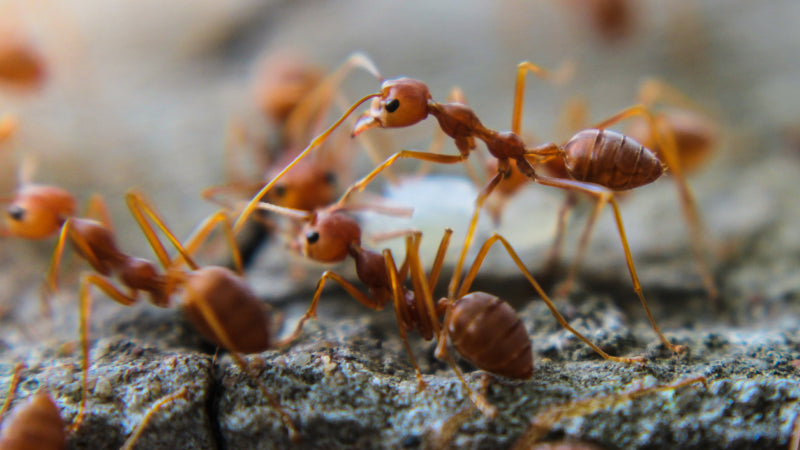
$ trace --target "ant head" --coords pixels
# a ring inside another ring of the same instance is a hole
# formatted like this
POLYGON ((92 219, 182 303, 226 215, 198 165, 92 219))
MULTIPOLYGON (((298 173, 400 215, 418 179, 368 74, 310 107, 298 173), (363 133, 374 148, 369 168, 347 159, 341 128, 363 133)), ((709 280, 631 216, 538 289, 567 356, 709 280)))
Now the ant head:
POLYGON ((427 85, 421 81, 408 78, 399 78, 384 81, 381 88, 381 95, 372 100, 370 109, 356 121, 352 134, 354 136, 370 128, 377 127, 390 128, 411 126, 423 120, 428 116, 428 102, 431 98, 427 85))
POLYGON ((335 200, 338 192, 336 173, 326 167, 322 167, 318 164, 303 164, 304 161, 314 161, 306 159, 284 175, 265 196, 266 201, 279 206, 305 211, 312 211, 330 204, 335 200))
POLYGON ((321 211, 317 213, 315 219, 304 226, 300 238, 300 245, 305 256, 320 262, 339 262, 344 260, 350 252, 352 244, 360 245, 361 231, 360 226, 354 218, 342 212, 321 211))
POLYGON ((20 189, 6 209, 5 221, 8 232, 12 235, 26 239, 43 239, 49 237, 59 231, 64 221, 75 214, 76 206, 74 197, 66 191, 56 187, 48 186, 28 185, 20 189))

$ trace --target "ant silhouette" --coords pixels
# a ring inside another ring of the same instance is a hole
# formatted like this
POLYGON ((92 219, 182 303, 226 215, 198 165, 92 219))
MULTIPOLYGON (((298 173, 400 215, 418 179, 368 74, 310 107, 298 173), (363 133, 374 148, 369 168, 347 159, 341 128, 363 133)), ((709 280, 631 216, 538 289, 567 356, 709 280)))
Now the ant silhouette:
POLYGON ((72 425, 73 430, 81 425, 86 402, 88 367, 88 324, 91 299, 91 287, 95 287, 120 304, 130 306, 137 302, 139 292, 147 293, 152 304, 159 307, 168 307, 171 296, 181 294, 180 307, 194 327, 205 339, 228 350, 240 368, 256 381, 263 395, 280 415, 287 427, 293 440, 299 439, 298 431, 288 415, 257 378, 240 354, 260 352, 273 347, 271 320, 255 294, 241 276, 241 259, 236 248, 228 216, 222 211, 212 214, 199 225, 184 245, 175 237, 153 206, 140 192, 131 191, 126 194, 126 202, 132 215, 142 230, 165 272, 160 273, 155 264, 147 260, 131 256, 119 250, 112 230, 104 223, 85 218, 71 217, 64 222, 52 258, 46 281, 48 292, 56 292, 60 261, 67 241, 71 242, 79 255, 87 261, 95 273, 84 274, 81 278, 79 291, 80 303, 80 329, 82 348, 83 393, 78 414, 72 425), (231 249, 237 272, 220 266, 198 267, 191 256, 216 226, 222 226, 231 249), (161 231, 178 252, 178 257, 172 261, 155 230, 161 231), (110 278, 115 275, 128 292, 124 292, 115 286, 110 278), (189 265, 189 270, 181 268, 183 264, 189 265))
MULTIPOLYGON (((499 297, 483 292, 469 292, 469 288, 492 245, 498 241, 502 244, 526 278, 546 303, 558 322, 607 360, 629 363, 645 363, 644 357, 629 358, 610 356, 569 325, 537 282, 524 266, 509 242, 499 235, 493 235, 483 245, 457 292, 434 303, 433 292, 443 265, 452 230, 447 229, 439 245, 431 271, 426 278, 419 254, 422 233, 414 230, 402 230, 391 235, 406 236, 406 255, 399 268, 390 249, 381 253, 363 248, 361 244, 361 227, 347 212, 371 208, 364 205, 335 205, 312 212, 294 210, 262 202, 258 208, 285 215, 304 224, 293 247, 300 249, 303 255, 315 261, 327 263, 343 261, 349 257, 354 260, 358 279, 369 289, 367 294, 335 272, 325 271, 320 278, 308 309, 299 321, 291 335, 279 343, 284 346, 297 338, 307 320, 314 318, 326 281, 333 280, 362 305, 378 311, 392 301, 402 340, 409 355, 421 389, 426 386, 407 339, 407 332, 415 330, 426 340, 437 339, 436 356, 449 364, 478 408, 489 417, 497 413, 484 397, 470 388, 446 347, 448 339, 463 357, 487 372, 515 379, 529 379, 533 374, 533 358, 529 335, 513 308, 499 297), (413 289, 405 288, 405 282, 410 276, 413 289)), ((382 208, 381 213, 400 213, 382 208)))
MULTIPOLYGON (((280 178, 312 150, 320 145, 355 109, 368 100, 372 100, 370 109, 358 119, 352 134, 357 135, 372 127, 395 128, 411 126, 432 115, 437 119, 440 129, 455 141, 459 155, 447 155, 405 150, 397 152, 363 178, 350 186, 338 202, 343 203, 353 194, 362 190, 379 174, 400 158, 411 158, 441 164, 453 164, 465 161, 476 147, 476 139, 483 141, 490 153, 497 161, 497 172, 480 192, 475 202, 475 208, 449 289, 449 295, 453 295, 476 230, 479 215, 486 199, 513 170, 512 163, 527 177, 540 184, 592 196, 595 200, 598 213, 607 203, 611 206, 634 290, 647 313, 649 321, 665 346, 674 352, 682 351, 684 347, 672 344, 660 331, 649 309, 636 272, 617 201, 614 194, 618 190, 632 189, 652 182, 663 174, 665 166, 652 152, 626 136, 604 128, 632 116, 643 115, 651 126, 651 133, 664 151, 669 166, 674 168, 676 179, 683 180, 680 166, 674 163, 676 152, 672 136, 661 136, 649 108, 639 104, 626 109, 590 129, 580 131, 564 145, 548 143, 527 149, 519 136, 526 72, 540 72, 541 68, 529 62, 518 64, 511 131, 498 131, 485 127, 472 109, 461 103, 436 103, 424 82, 409 78, 383 80, 380 92, 368 95, 357 101, 330 127, 311 141, 303 151, 256 194, 241 212, 234 226, 234 233, 238 233, 246 220, 257 207, 258 202, 280 178), (533 165, 547 162, 554 159, 563 159, 571 179, 537 175, 533 165)), ((687 208, 697 212, 687 185, 683 201, 688 203, 687 208)))

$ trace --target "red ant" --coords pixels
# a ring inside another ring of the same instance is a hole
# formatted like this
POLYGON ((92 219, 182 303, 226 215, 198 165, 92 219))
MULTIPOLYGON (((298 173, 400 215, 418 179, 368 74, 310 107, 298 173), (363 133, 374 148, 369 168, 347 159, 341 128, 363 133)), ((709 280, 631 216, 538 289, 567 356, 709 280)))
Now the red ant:
MULTIPOLYGON (((372 99, 371 109, 359 118, 353 131, 353 136, 373 127, 394 128, 411 126, 432 115, 436 118, 442 131, 454 140, 460 155, 446 155, 404 150, 394 154, 370 173, 352 185, 339 200, 340 205, 351 195, 361 190, 381 172, 401 158, 411 158, 443 164, 453 164, 465 161, 476 146, 476 139, 483 141, 493 157, 497 159, 497 172, 478 195, 475 209, 450 287, 450 296, 454 294, 467 253, 474 236, 480 211, 485 200, 512 171, 512 162, 527 177, 540 184, 588 194, 596 199, 598 213, 606 203, 611 205, 634 289, 662 343, 676 353, 683 347, 674 345, 661 333, 650 311, 642 291, 625 234, 622 218, 614 193, 618 190, 632 189, 654 181, 664 172, 664 164, 650 151, 624 135, 603 129, 630 116, 642 115, 647 119, 655 139, 664 150, 668 165, 674 168, 676 179, 683 180, 680 167, 673 162, 676 157, 675 145, 670 136, 661 136, 650 111, 642 105, 630 107, 598 125, 596 129, 582 130, 563 146, 550 143, 527 149, 518 134, 521 127, 523 96, 526 72, 542 70, 530 62, 518 64, 511 131, 500 132, 485 127, 469 107, 460 103, 438 103, 433 100, 424 82, 415 79, 401 78, 386 80, 382 83, 380 92, 366 96, 355 103, 329 128, 314 139, 300 154, 257 193, 240 214, 233 231, 238 234, 245 221, 256 208, 258 202, 280 178, 312 150, 317 147, 361 104, 372 99), (544 176, 537 174, 532 164, 544 163, 554 159, 563 159, 572 179, 544 176)), ((696 210, 692 196, 688 195, 682 199, 690 210, 696 210)), ((688 187, 683 190, 689 195, 688 187)))
MULTIPOLYGON (((81 425, 86 400, 88 368, 88 320, 91 298, 90 288, 94 286, 112 299, 125 306, 136 303, 139 291, 147 293, 152 304, 166 308, 172 295, 180 292, 182 299, 180 305, 194 327, 205 339, 229 350, 236 363, 255 380, 255 376, 239 353, 261 352, 273 347, 270 317, 264 310, 262 304, 241 276, 241 260, 235 247, 228 217, 221 210, 202 222, 183 246, 169 229, 154 208, 141 193, 133 191, 126 194, 126 201, 131 213, 141 228, 165 272, 161 274, 153 262, 127 255, 119 250, 112 231, 106 224, 89 219, 74 217, 68 218, 62 227, 47 277, 47 285, 51 292, 55 291, 59 265, 66 241, 70 240, 78 253, 90 264, 95 273, 83 274, 80 285, 80 327, 82 347, 83 393, 78 415, 72 425, 73 429, 81 425), (224 267, 214 266, 199 267, 190 256, 217 225, 222 225, 231 248, 238 273, 224 267), (173 262, 156 233, 156 229, 160 230, 177 250, 179 257, 173 262), (127 294, 115 286, 109 278, 115 275, 126 289, 127 294), (184 262, 191 270, 180 269, 184 262)), ((262 393, 277 411, 288 428, 292 439, 299 438, 297 430, 288 415, 259 382, 262 393)))
MULTIPOLYGON (((59 410, 52 398, 46 390, 41 389, 25 403, 17 407, 0 435, 0 448, 5 450, 20 449, 61 450, 66 449, 67 431, 59 410)), ((125 450, 130 450, 138 440, 154 415, 166 405, 180 398, 186 398, 188 394, 188 388, 184 387, 154 403, 121 448, 125 450)), ((0 420, 4 419, 4 413, 9 407, 15 395, 16 389, 20 381, 20 375, 22 364, 18 364, 11 382, 7 396, 0 413, 0 420)))
POLYGON ((482 396, 471 389, 446 349, 448 338, 461 355, 478 367, 491 373, 515 379, 529 379, 533 374, 533 359, 529 335, 513 308, 495 295, 468 291, 486 255, 494 243, 500 242, 559 322, 603 357, 612 361, 643 364, 644 358, 615 357, 607 354, 570 326, 525 267, 509 243, 502 236, 495 234, 484 243, 463 282, 455 293, 434 303, 432 295, 442 268, 452 230, 447 229, 441 241, 430 273, 426 278, 419 254, 421 233, 413 230, 396 233, 406 235, 406 255, 398 270, 390 249, 379 253, 361 247, 361 230, 356 220, 344 212, 366 208, 360 205, 337 205, 311 212, 294 210, 260 202, 259 208, 279 213, 304 223, 296 244, 305 256, 319 262, 339 262, 351 257, 354 261, 358 278, 368 289, 368 295, 333 271, 325 271, 319 281, 309 308, 301 318, 292 334, 280 343, 287 344, 299 336, 306 321, 314 317, 326 280, 335 281, 363 306, 379 311, 389 302, 393 302, 402 340, 414 366, 420 386, 424 388, 425 384, 407 339, 407 331, 416 330, 426 340, 437 338, 436 356, 448 362, 478 408, 491 417, 496 412, 482 396), (409 290, 403 285, 410 275, 413 289, 409 290), (488 336, 503 336, 500 340, 487 339, 488 336))
MULTIPOLYGON (((270 59, 271 64, 265 66, 265 75, 259 78, 257 97, 260 103, 264 103, 269 116, 282 127, 282 146, 286 149, 280 152, 281 156, 264 170, 264 178, 271 179, 284 167, 297 156, 299 150, 318 127, 317 123, 324 118, 333 99, 335 91, 349 73, 358 67, 379 78, 378 70, 371 61, 362 54, 357 53, 350 56, 340 67, 322 79, 319 68, 300 61, 297 57, 283 55, 270 59)), ((342 148, 346 145, 342 141, 331 144, 323 156, 302 161, 283 177, 281 182, 262 199, 284 207, 309 211, 329 205, 334 201, 339 193, 338 182, 344 166, 341 162, 349 158, 331 154, 333 150, 342 148)), ((214 201, 219 193, 231 190, 243 191, 250 195, 262 186, 264 182, 246 183, 234 182, 227 185, 211 187, 203 191, 203 197, 214 201)), ((247 140, 243 127, 233 125, 231 133, 235 136, 228 148, 240 148, 242 143, 247 140)), ((363 142, 371 158, 377 162, 381 159, 370 142, 363 142)), ((228 179, 243 179, 243 176, 233 175, 228 179)))
MULTIPOLYGON (((717 130, 712 121, 699 112, 700 108, 676 89, 657 79, 647 79, 639 85, 638 102, 650 110, 662 104, 671 106, 654 111, 653 118, 661 136, 670 136, 675 145, 676 155, 676 169, 669 165, 673 174, 683 171, 692 172, 706 162, 715 149, 717 142, 717 130)), ((717 298, 718 292, 708 262, 705 257, 706 251, 699 215, 695 209, 691 194, 681 174, 675 183, 682 200, 683 211, 692 239, 692 247, 702 281, 712 300, 717 298)), ((556 236, 547 259, 546 267, 554 269, 558 264, 569 211, 578 203, 576 192, 569 192, 558 213, 556 236)), ((625 134, 654 152, 660 160, 668 162, 669 158, 654 138, 647 120, 633 119, 625 134)), ((578 251, 565 280, 558 291, 565 296, 570 290, 588 245, 590 236, 600 211, 596 209, 587 222, 579 242, 578 251)), ((502 213, 503 204, 530 180, 517 172, 513 172, 510 176, 501 182, 497 189, 500 199, 490 206, 495 208, 490 210, 497 221, 502 213)), ((568 104, 565 122, 570 122, 570 129, 579 129, 586 123, 587 109, 583 102, 573 101, 568 104)), ((564 159, 552 159, 540 165, 542 170, 555 178, 571 178, 564 159)))

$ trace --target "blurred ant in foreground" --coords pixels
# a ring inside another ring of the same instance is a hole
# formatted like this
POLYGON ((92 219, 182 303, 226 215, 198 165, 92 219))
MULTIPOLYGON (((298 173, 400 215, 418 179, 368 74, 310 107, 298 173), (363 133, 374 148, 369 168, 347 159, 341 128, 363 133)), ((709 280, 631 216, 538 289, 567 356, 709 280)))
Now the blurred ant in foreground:
POLYGON ((181 295, 180 307, 196 330, 207 340, 230 351, 238 366, 255 381, 264 396, 279 414, 289 430, 291 439, 300 438, 297 429, 279 403, 258 380, 240 354, 262 352, 273 347, 271 319, 253 291, 241 276, 241 260, 235 247, 228 217, 221 211, 212 215, 200 224, 184 246, 171 232, 154 208, 140 192, 132 191, 125 195, 130 212, 141 228, 164 271, 160 272, 154 263, 127 254, 118 249, 112 230, 104 223, 89 219, 73 217, 68 218, 62 227, 47 276, 47 285, 50 292, 55 292, 60 261, 66 242, 70 241, 79 255, 89 263, 95 273, 83 274, 80 284, 80 328, 82 347, 83 392, 79 412, 71 428, 79 427, 83 419, 87 391, 88 361, 88 325, 91 297, 91 286, 97 288, 109 297, 122 305, 129 306, 137 302, 139 292, 147 293, 151 303, 159 307, 168 307, 172 295, 181 295), (217 225, 221 225, 232 250, 237 272, 221 266, 199 267, 190 256, 217 225), (180 255, 173 262, 155 231, 161 231, 180 255), (111 276, 116 276, 128 292, 121 290, 111 282, 111 276), (189 271, 180 267, 184 264, 189 265, 189 271))
MULTIPOLYGON (((537 183, 593 196, 598 213, 607 204, 611 205, 634 289, 663 344, 674 352, 682 350, 681 346, 673 345, 659 330, 643 295, 625 233, 621 215, 614 192, 648 184, 662 175, 665 167, 652 151, 623 135, 604 128, 629 117, 642 114, 647 120, 655 140, 663 150, 670 168, 674 166, 676 179, 684 183, 679 165, 673 163, 676 156, 675 144, 670 136, 661 136, 649 109, 641 105, 630 107, 602 122, 595 128, 581 131, 564 145, 549 143, 527 149, 520 136, 525 77, 528 71, 540 72, 539 67, 525 61, 518 65, 511 131, 502 132, 486 128, 470 108, 460 103, 438 103, 433 100, 424 82, 408 78, 383 80, 380 92, 368 95, 356 102, 330 127, 314 139, 300 154, 257 193, 242 211, 234 226, 234 233, 238 232, 257 206, 259 200, 276 184, 279 179, 312 150, 320 145, 362 103, 372 99, 371 109, 358 119, 352 135, 357 135, 372 127, 393 128, 411 126, 433 114, 443 132, 453 139, 460 155, 446 155, 404 150, 394 154, 370 173, 352 185, 338 201, 343 204, 349 196, 364 189, 368 183, 399 159, 410 158, 442 164, 453 164, 465 161, 476 146, 476 139, 483 141, 491 154, 498 161, 497 171, 477 197, 475 210, 450 284, 449 295, 453 297, 468 252, 472 242, 481 209, 486 199, 513 170, 512 161, 520 172, 537 183), (563 160, 571 178, 548 177, 537 174, 533 166, 555 159, 563 160)), ((697 215, 693 198, 689 195, 681 199, 697 215)))
MULTIPOLYGON (((0 449, 7 450, 23 450, 27 449, 48 450, 66 450, 67 431, 66 426, 54 401, 46 389, 40 389, 26 402, 20 405, 11 412, 11 417, 0 435, 0 449)), ((123 450, 131 450, 155 414, 168 404, 180 399, 186 399, 189 391, 184 387, 154 403, 145 414, 142 420, 136 427, 122 447, 123 450)), ((22 365, 18 364, 12 377, 7 396, 0 413, 0 421, 5 419, 4 414, 11 404, 15 395, 20 379, 22 365)))
POLYGON ((296 245, 307 258, 324 263, 341 262, 349 257, 354 260, 358 279, 369 289, 367 294, 332 270, 324 272, 317 285, 309 308, 301 318, 292 334, 280 343, 287 344, 298 337, 306 320, 316 317, 316 311, 326 280, 335 281, 363 306, 380 311, 387 303, 392 302, 403 342, 414 366, 419 385, 424 388, 425 384, 407 339, 407 331, 416 330, 426 340, 437 339, 436 356, 449 364, 478 408, 488 416, 494 416, 495 410, 485 398, 470 388, 447 349, 447 341, 451 341, 460 354, 479 368, 491 373, 515 379, 529 379, 533 374, 533 356, 529 335, 513 308, 506 302, 492 294, 468 291, 486 255, 494 243, 500 242, 556 318, 558 322, 606 359, 628 363, 645 363, 642 357, 627 358, 608 355, 569 325, 525 267, 508 241, 496 233, 484 243, 463 282, 453 294, 434 302, 433 293, 441 271, 452 231, 447 229, 440 243, 431 271, 426 277, 419 253, 421 232, 406 229, 391 235, 406 235, 406 255, 398 270, 392 251, 387 249, 381 253, 363 248, 361 244, 361 229, 356 220, 348 215, 348 211, 370 209, 385 213, 401 213, 375 206, 337 204, 327 208, 310 212, 291 209, 260 202, 259 208, 284 215, 303 224, 296 245), (410 275, 412 289, 405 288, 405 284, 410 275))

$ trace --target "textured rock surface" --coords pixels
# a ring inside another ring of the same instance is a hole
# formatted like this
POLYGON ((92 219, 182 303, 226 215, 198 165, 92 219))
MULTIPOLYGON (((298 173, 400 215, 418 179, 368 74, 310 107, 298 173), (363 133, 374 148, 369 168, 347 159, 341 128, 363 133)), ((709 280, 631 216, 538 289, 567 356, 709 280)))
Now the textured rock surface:
MULTIPOLYGON (((76 2, 63 33, 76 33, 63 44, 48 47, 58 64, 51 85, 37 98, 9 97, 2 105, 18 113, 22 126, 17 146, 39 157, 37 181, 62 185, 83 196, 98 190, 108 199, 123 249, 149 258, 151 253, 123 205, 122 193, 134 184, 146 189, 180 237, 213 208, 197 199, 201 188, 222 181, 222 142, 228 116, 246 110, 248 73, 259 51, 296 46, 332 66, 356 48, 369 52, 387 76, 406 73, 429 81, 435 98, 443 98, 451 85, 459 84, 486 125, 507 128, 515 63, 526 58, 551 68, 572 57, 580 69, 568 87, 531 86, 524 123, 544 139, 558 139, 555 118, 563 100, 574 93, 588 97, 595 119, 634 102, 636 82, 647 75, 663 77, 715 112, 724 138, 716 160, 691 179, 715 250, 715 272, 722 294, 719 304, 709 303, 697 276, 671 181, 660 181, 625 200, 623 214, 644 290, 663 331, 690 350, 676 357, 664 349, 649 326, 633 291, 610 217, 602 216, 575 292, 556 304, 572 324, 613 355, 646 355, 646 366, 607 363, 558 325, 500 251, 474 287, 502 295, 518 309, 533 339, 536 370, 531 381, 492 380, 487 396, 500 412, 493 421, 474 413, 457 431, 452 445, 462 448, 508 448, 544 406, 704 375, 710 384, 641 398, 557 424, 550 437, 567 435, 614 448, 785 448, 800 407, 800 304, 797 180, 800 175, 798 144, 790 139, 799 121, 797 2, 689 2, 669 9, 670 1, 647 1, 634 40, 613 44, 598 43, 570 12, 544 1, 500 6, 408 3, 401 7, 354 1, 298 5, 245 2, 176 2, 168 12, 141 2, 116 15, 105 14, 100 1, 76 2)), ((420 392, 391 311, 371 313, 334 288, 320 304, 319 317, 291 347, 247 357, 258 378, 281 402, 304 436, 297 448, 422 448, 431 445, 440 426, 469 402, 450 367, 434 358, 432 345, 413 336, 411 343, 429 388, 420 392)), ((124 309, 97 294, 92 314, 92 364, 87 421, 68 441, 73 448, 118 448, 152 403, 183 386, 189 388, 188 399, 175 401, 154 417, 138 448, 286 448, 292 445, 277 413, 227 353, 219 356, 196 336, 180 314, 143 305, 124 309)), ((15 405, 44 384, 52 391, 66 421, 74 418, 80 397, 76 303, 81 263, 67 255, 53 321, 39 315, 38 288, 53 242, 0 242, 0 278, 4 314, 0 322, 0 393, 5 393, 15 362, 26 363, 15 405)), ((306 307, 319 267, 306 269, 306 282, 292 282, 286 271, 266 273, 262 266, 248 273, 291 327, 306 307)), ((530 224, 529 215, 555 216, 555 209, 514 201, 503 229, 537 270, 548 238, 522 245, 519 235, 551 232, 530 224)), ((392 148, 424 148, 433 128, 429 124, 395 134, 392 148)), ((375 90, 375 81, 358 74, 345 89, 353 98, 375 90)), ((265 266, 286 268, 279 244, 268 249, 265 266)), ((423 226, 426 241, 437 242, 445 225, 437 220, 423 226)), ((572 254, 583 214, 576 214, 566 254, 572 254)), ((6 164, 4 189, 13 189, 14 164, 6 164)), ((479 373, 463 362, 471 386, 478 387, 479 373)), ((534 186, 523 198, 537 196, 534 186)))

